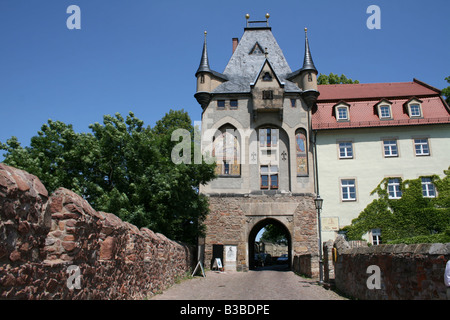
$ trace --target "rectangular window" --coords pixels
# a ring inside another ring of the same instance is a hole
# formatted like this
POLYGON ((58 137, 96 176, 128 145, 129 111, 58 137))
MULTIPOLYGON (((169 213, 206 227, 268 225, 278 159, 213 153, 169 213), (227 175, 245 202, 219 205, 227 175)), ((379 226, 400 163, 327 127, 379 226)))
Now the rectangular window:
POLYGON ((393 179, 389 179, 388 184, 388 189, 389 199, 400 199, 402 195, 402 193, 400 187, 400 179, 395 178, 393 179))
POLYGON ((260 129, 259 131, 259 135, 260 147, 277 147, 278 139, 278 129, 272 129, 268 128, 266 129, 260 129))
POLYGON ((390 109, 391 108, 387 105, 383 105, 379 107, 380 109, 380 118, 391 118, 390 109))
POLYGON ((237 109, 238 107, 238 100, 230 100, 230 109, 237 109))
POLYGON ((271 147, 272 141, 271 129, 267 129, 267 133, 266 140, 267 144, 266 145, 267 147, 271 147))
POLYGON ((410 107, 410 117, 421 117, 421 114, 420 105, 416 104, 411 104, 410 107))
POLYGON ((296 99, 290 99, 291 103, 291 107, 296 107, 296 99))
POLYGON ((378 245, 382 243, 381 238, 381 229, 373 229, 371 230, 372 236, 372 244, 374 245, 378 245))
POLYGON ((433 198, 436 197, 436 192, 434 184, 432 182, 431 178, 421 178, 422 182, 422 191, 423 197, 429 198, 433 198))
POLYGON ((262 91, 262 96, 263 94, 262 98, 265 100, 272 100, 273 98, 273 91, 271 90, 266 90, 262 91))
POLYGON ((353 158, 352 142, 340 142, 339 145, 339 158, 342 159, 349 159, 353 158))
POLYGON ((348 108, 346 107, 339 107, 338 109, 337 107, 338 120, 348 120, 348 108))
POLYGON ((278 177, 278 166, 269 165, 265 165, 260 167, 261 177, 261 189, 278 189, 279 182, 278 177))
POLYGON ((226 108, 225 107, 225 100, 217 100, 217 108, 222 109, 226 108))
POLYGON ((415 153, 416 156, 426 156, 430 155, 429 145, 428 143, 428 139, 414 139, 415 153))
POLYGON ((384 156, 387 157, 397 157, 398 155, 397 141, 395 140, 384 140, 383 142, 384 152, 384 156))
POLYGON ((355 180, 353 179, 342 179, 341 182, 342 200, 345 201, 356 201, 356 189, 355 180))

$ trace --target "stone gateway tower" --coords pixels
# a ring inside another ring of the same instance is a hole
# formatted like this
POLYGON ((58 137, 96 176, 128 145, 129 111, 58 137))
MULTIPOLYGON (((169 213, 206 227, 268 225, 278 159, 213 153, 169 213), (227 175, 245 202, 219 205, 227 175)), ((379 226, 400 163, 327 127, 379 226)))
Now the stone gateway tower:
POLYGON ((315 193, 315 179, 313 134, 311 128, 311 111, 319 95, 317 88, 317 71, 313 62, 305 30, 305 52, 303 66, 295 72, 291 70, 268 24, 269 14, 264 21, 250 21, 247 14, 247 24, 241 39, 233 38, 233 53, 222 74, 211 69, 207 51, 206 35, 199 67, 195 75, 197 79, 197 90, 195 97, 202 108, 202 154, 211 156, 216 163, 216 179, 200 188, 201 193, 209 196, 210 212, 205 222, 207 228, 205 237, 200 243, 204 248, 204 265, 210 267, 214 257, 220 257, 226 270, 248 270, 254 266, 254 244, 257 233, 267 224, 275 224, 284 230, 288 240, 289 264, 295 255, 311 254, 314 258, 318 256, 318 237, 317 216, 314 203, 315 193))

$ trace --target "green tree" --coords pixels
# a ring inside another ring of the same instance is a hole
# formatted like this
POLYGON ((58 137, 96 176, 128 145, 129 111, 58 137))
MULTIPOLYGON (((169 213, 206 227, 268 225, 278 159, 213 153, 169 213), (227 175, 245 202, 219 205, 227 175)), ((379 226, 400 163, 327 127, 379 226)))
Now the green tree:
MULTIPOLYGON (((441 90, 441 92, 444 97, 444 98, 448 105, 450 105, 450 86, 447 87, 441 90)), ((450 84, 450 76, 449 76, 444 79, 450 84)))
MULTIPOLYGON (((110 212, 139 227, 147 227, 172 239, 195 244, 197 237, 203 233, 203 222, 208 212, 208 203, 206 198, 198 192, 198 185, 208 183, 214 176, 214 164, 209 165, 204 162, 173 164, 171 157, 171 151, 178 142, 171 139, 172 131, 182 128, 193 135, 194 131, 191 120, 185 111, 171 111, 158 121, 153 129, 146 125, 131 112, 125 119, 119 114, 103 116, 103 124, 97 123, 90 125, 91 133, 75 133, 71 125, 56 121, 49 120, 31 140, 30 146, 23 148, 14 136, 4 144, 0 144, 0 148, 6 151, 4 163, 25 170, 39 177, 50 193, 59 187, 65 187, 76 192, 86 199, 96 210, 110 212)), ((192 140, 190 158, 193 159, 194 151, 192 140)))
POLYGON ((272 224, 270 224, 265 227, 265 230, 262 235, 260 240, 266 242, 287 244, 286 233, 284 229, 279 226, 272 224))
POLYGON ((336 84, 356 84, 360 82, 357 80, 352 81, 354 80, 348 78, 343 74, 339 75, 331 73, 328 75, 320 74, 317 80, 319 85, 336 84))
POLYGON ((444 236, 450 225, 450 169, 443 172, 447 175, 442 179, 436 175, 431 178, 438 192, 437 198, 427 198, 422 195, 421 178, 403 181, 401 182, 402 197, 399 199, 390 199, 388 193, 388 186, 389 177, 383 180, 371 194, 378 194, 378 198, 372 201, 359 215, 356 219, 352 220, 351 225, 343 228, 347 233, 347 237, 351 240, 360 240, 363 235, 372 229, 380 228, 382 231, 382 237, 386 240, 396 240, 400 242, 404 239, 416 237, 421 237, 419 241, 424 241, 426 236, 437 234, 444 236))

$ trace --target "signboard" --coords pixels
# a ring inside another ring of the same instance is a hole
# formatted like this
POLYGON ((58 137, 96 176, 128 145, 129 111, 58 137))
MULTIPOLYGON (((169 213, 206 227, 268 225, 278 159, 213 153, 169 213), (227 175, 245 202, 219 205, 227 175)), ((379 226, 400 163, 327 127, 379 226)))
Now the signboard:
POLYGON ((216 258, 213 264, 213 268, 223 269, 222 263, 220 258, 216 258))
POLYGON ((226 256, 225 260, 228 262, 234 262, 236 261, 237 253, 237 246, 225 246, 225 252, 226 256))
POLYGON ((322 217, 321 219, 322 225, 321 223, 322 229, 322 231, 339 231, 339 218, 337 217, 322 217))

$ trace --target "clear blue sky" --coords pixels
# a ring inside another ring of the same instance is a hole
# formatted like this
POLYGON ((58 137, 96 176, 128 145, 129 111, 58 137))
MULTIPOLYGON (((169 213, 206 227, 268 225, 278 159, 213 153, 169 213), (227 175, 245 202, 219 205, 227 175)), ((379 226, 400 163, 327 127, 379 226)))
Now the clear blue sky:
POLYGON ((196 86, 194 74, 199 64, 203 41, 203 31, 208 30, 208 48, 211 68, 222 73, 231 55, 232 37, 242 37, 246 12, 255 20, 263 20, 266 12, 270 13, 269 25, 293 71, 300 68, 303 62, 304 46, 304 27, 308 27, 308 34, 314 62, 320 73, 342 73, 361 82, 406 82, 416 78, 440 89, 449 85, 443 79, 450 74, 450 26, 448 22, 449 0, 410 1, 386 0, 257 1, 233 0, 226 1, 80 0, 0 0, 0 141, 4 142, 12 136, 17 136, 22 145, 29 145, 30 139, 48 119, 57 120, 72 124, 77 132, 90 132, 88 125, 95 122, 102 122, 103 115, 118 112, 125 116, 131 111, 151 127, 171 109, 182 109, 188 111, 193 121, 200 120, 201 109, 193 96, 196 86), (74 4, 81 8, 81 30, 70 30, 66 28, 67 7, 74 4), (381 30, 370 30, 366 27, 367 7, 374 4, 381 8, 381 30))

